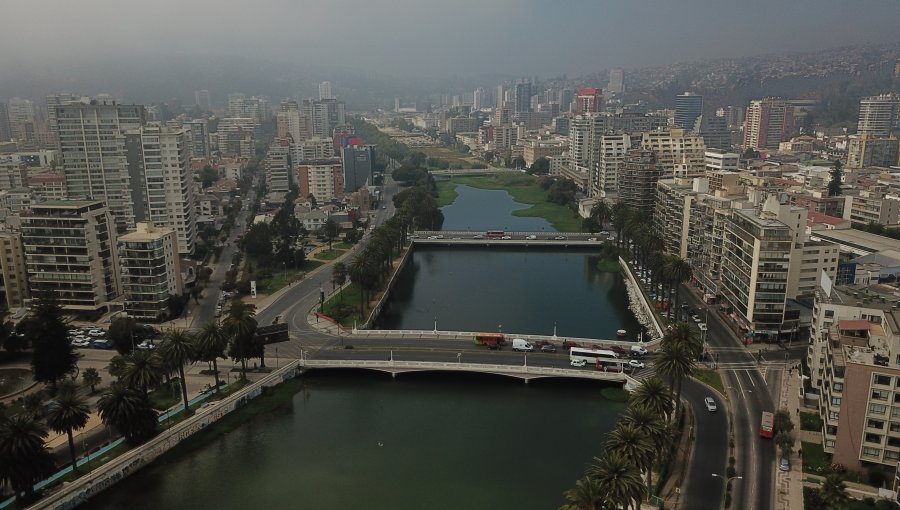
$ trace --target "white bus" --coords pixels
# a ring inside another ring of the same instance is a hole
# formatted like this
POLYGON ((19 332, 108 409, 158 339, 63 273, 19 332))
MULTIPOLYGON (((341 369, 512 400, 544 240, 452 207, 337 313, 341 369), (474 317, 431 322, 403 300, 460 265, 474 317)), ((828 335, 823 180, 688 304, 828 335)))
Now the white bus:
POLYGON ((616 360, 619 358, 618 354, 610 350, 600 350, 572 347, 570 350, 570 361, 579 360, 583 360, 589 364, 595 364, 599 360, 616 360))

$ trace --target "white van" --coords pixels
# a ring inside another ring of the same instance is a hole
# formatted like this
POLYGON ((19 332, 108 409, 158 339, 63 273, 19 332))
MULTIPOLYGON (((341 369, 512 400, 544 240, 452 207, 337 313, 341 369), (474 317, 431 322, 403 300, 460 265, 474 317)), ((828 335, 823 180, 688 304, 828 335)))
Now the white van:
POLYGON ((641 345, 634 345, 632 346, 631 347, 631 355, 634 356, 642 357, 646 355, 647 355, 648 351, 641 345))
POLYGON ((519 338, 512 339, 512 349, 515 351, 519 351, 532 352, 534 348, 532 344, 523 339, 519 338))

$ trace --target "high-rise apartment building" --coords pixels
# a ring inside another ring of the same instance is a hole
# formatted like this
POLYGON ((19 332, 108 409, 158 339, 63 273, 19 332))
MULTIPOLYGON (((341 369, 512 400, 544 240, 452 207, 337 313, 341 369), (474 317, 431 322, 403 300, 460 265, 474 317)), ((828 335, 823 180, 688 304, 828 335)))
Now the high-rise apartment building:
POLYGON ((161 322, 171 317, 170 300, 174 297, 181 296, 183 291, 178 242, 178 236, 174 229, 145 222, 137 222, 136 230, 118 238, 118 253, 122 276, 122 284, 125 300, 125 310, 128 316, 142 322, 161 322))
POLYGON ((4 142, 10 140, 12 136, 9 122, 8 109, 8 105, 4 102, 0 102, 0 142, 4 142))
POLYGON ((484 88, 478 87, 473 94, 473 109, 478 110, 487 107, 486 96, 486 92, 484 88))
POLYGON ((861 135, 849 139, 847 153, 846 168, 862 168, 870 166, 882 166, 887 167, 900 164, 900 140, 895 136, 884 138, 878 138, 868 135, 861 135))
POLYGON ((692 130, 698 117, 703 114, 703 96, 689 92, 685 92, 676 96, 675 107, 675 116, 674 121, 676 127, 692 130))
POLYGON ((270 146, 264 162, 267 193, 278 193, 285 194, 290 191, 291 179, 291 167, 290 144, 288 139, 277 139, 270 146))
POLYGON ((0 306, 8 310, 24 307, 26 301, 29 297, 29 290, 27 284, 24 248, 20 232, 3 229, 0 233, 0 279, 0 289, 3 300, 0 306))
POLYGON ((311 193, 315 198, 318 204, 322 204, 335 199, 343 199, 345 195, 344 177, 345 173, 342 163, 336 159, 301 162, 297 165, 297 175, 301 197, 308 197, 311 193))
POLYGON ((95 315, 109 310, 111 302, 121 294, 120 271, 116 249, 117 236, 112 217, 102 201, 95 200, 68 200, 64 201, 51 201, 35 204, 21 218, 22 240, 24 247, 30 294, 34 297, 49 292, 56 298, 64 311, 75 314, 95 315))
POLYGON ((193 252, 197 233, 195 211, 193 200, 193 172, 190 162, 190 147, 188 143, 188 132, 183 129, 168 128, 155 124, 150 124, 125 133, 125 142, 130 181, 132 190, 131 194, 135 221, 151 222, 157 225, 171 227, 176 233, 180 254, 186 256, 193 252))
POLYGON ((345 124, 345 106, 344 102, 334 99, 318 100, 304 100, 301 107, 301 113, 310 119, 311 127, 311 136, 315 137, 328 138, 332 136, 334 129, 341 125, 345 124))
POLYGON ((92 100, 88 103, 74 102, 55 107, 59 149, 59 161, 64 169, 67 197, 73 199, 101 200, 108 208, 114 219, 117 231, 123 232, 134 227, 134 213, 125 147, 125 132, 140 128, 145 122, 145 111, 142 105, 121 105, 107 98, 92 100))
POLYGON ((727 120, 723 116, 703 114, 695 121, 693 128, 693 132, 702 136, 705 145, 707 149, 714 149, 727 150, 731 149, 731 139, 732 135, 727 126, 727 120))
POLYGON ((615 68, 610 70, 609 76, 609 80, 608 89, 610 93, 617 94, 622 94, 625 90, 625 84, 624 73, 623 69, 619 68, 615 68))
POLYGON ((621 134, 607 134, 600 136, 597 144, 598 156, 598 163, 596 167, 596 177, 591 179, 591 185, 590 196, 608 196, 619 189, 619 176, 626 153, 632 148, 631 136, 625 132, 621 134))
POLYGON ((867 135, 875 137, 886 137, 896 133, 900 133, 900 95, 893 93, 864 98, 860 100, 857 132, 861 135, 867 135))
POLYGON ((532 89, 531 82, 527 80, 521 80, 515 84, 515 100, 514 113, 527 112, 533 111, 531 104, 532 89))
POLYGON ((778 149, 780 143, 787 140, 793 130, 793 106, 779 98, 767 98, 752 101, 747 111, 746 115, 743 146, 747 148, 762 149, 778 149))
POLYGON ((656 183, 664 174, 663 168, 659 164, 656 154, 651 150, 642 148, 629 150, 624 156, 618 178, 618 191, 619 201, 636 210, 643 212, 649 217, 653 215, 656 201, 656 183))
POLYGON ((345 146, 342 151, 342 161, 344 173, 344 188, 347 193, 351 193, 356 191, 363 186, 372 185, 374 177, 375 150, 375 146, 371 145, 345 146))
POLYGON ((319 100, 326 100, 335 99, 332 90, 332 85, 330 81, 324 81, 319 84, 318 91, 319 89, 319 100))
POLYGON ((208 159, 211 154, 209 136, 208 123, 206 119, 194 119, 183 125, 183 128, 189 131, 190 151, 190 157, 195 158, 208 159))
POLYGON ((195 91, 195 104, 198 108, 204 112, 211 112, 211 101, 210 92, 206 89, 203 89, 195 91))
POLYGON ((56 94, 47 94, 46 99, 48 112, 49 128, 51 135, 51 142, 54 147, 58 146, 58 132, 57 113, 56 108, 73 102, 85 102, 89 101, 87 98, 67 92, 63 92, 56 94))
POLYGON ((705 176, 705 155, 706 147, 702 137, 683 129, 672 129, 665 131, 654 131, 642 133, 641 146, 646 149, 655 152, 657 163, 663 170, 666 177, 678 177, 685 178, 705 176))
POLYGON ((603 103, 602 90, 598 88, 585 88, 579 89, 575 100, 575 115, 581 115, 585 113, 596 113, 602 111, 603 103))

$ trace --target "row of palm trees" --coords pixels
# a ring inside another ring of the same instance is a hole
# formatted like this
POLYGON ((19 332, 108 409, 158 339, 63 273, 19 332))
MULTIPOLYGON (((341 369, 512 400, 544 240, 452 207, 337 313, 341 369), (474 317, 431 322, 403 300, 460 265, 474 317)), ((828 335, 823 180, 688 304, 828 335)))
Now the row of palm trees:
POLYGON ((684 379, 692 375, 695 361, 702 352, 702 345, 687 323, 676 323, 668 329, 662 341, 656 364, 658 375, 645 380, 631 395, 626 413, 609 434, 603 445, 604 455, 595 458, 583 477, 577 481, 575 487, 564 492, 566 503, 560 510, 610 510, 640 508, 640 503, 653 493, 652 469, 664 464, 673 457, 677 425, 676 418, 681 412, 680 396, 684 379))
MULTIPOLYGON (((373 231, 364 249, 355 256, 345 270, 351 282, 360 289, 360 316, 364 318, 365 310, 365 304, 372 299, 375 291, 390 273, 394 259, 402 254, 403 247, 406 242, 406 234, 410 224, 408 215, 399 214, 394 216, 373 231)), ((343 278, 339 277, 332 280, 336 284, 342 283, 343 278)), ((334 270, 333 277, 339 273, 334 270)))
MULTIPOLYGON (((106 426, 114 428, 133 444, 149 439, 158 431, 158 416, 150 401, 149 392, 176 372, 179 376, 182 401, 185 412, 190 412, 184 366, 197 362, 211 362, 215 392, 221 391, 217 362, 221 358, 231 357, 242 362, 241 378, 246 378, 246 361, 248 357, 262 357, 263 346, 259 345, 255 335, 257 326, 252 307, 236 300, 231 305, 224 321, 208 323, 195 333, 179 329, 168 332, 156 350, 137 350, 127 355, 113 357, 107 370, 117 379, 100 397, 97 406, 101 419, 106 426)), ((50 430, 66 435, 73 469, 78 471, 74 434, 86 426, 91 410, 86 398, 78 393, 78 386, 74 379, 63 379, 57 384, 55 397, 46 407, 42 401, 33 402, 20 412, 0 415, 0 482, 10 487, 17 496, 29 501, 34 498, 34 484, 52 473, 55 465, 45 443, 50 430), (50 408, 43 420, 39 416, 45 408, 50 408)), ((83 383, 93 391, 102 378, 94 368, 83 371, 83 383)))

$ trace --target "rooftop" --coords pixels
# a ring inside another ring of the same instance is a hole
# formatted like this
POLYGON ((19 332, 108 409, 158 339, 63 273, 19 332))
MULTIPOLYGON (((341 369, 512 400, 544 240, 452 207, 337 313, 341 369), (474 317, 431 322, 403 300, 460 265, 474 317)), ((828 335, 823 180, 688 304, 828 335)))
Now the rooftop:
POLYGON ((858 255, 867 255, 871 253, 887 251, 889 250, 900 251, 900 240, 898 240, 850 228, 852 229, 834 230, 816 230, 811 233, 811 237, 817 240, 823 240, 833 242, 839 244, 844 249, 858 255))

